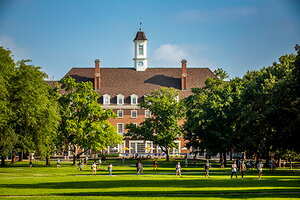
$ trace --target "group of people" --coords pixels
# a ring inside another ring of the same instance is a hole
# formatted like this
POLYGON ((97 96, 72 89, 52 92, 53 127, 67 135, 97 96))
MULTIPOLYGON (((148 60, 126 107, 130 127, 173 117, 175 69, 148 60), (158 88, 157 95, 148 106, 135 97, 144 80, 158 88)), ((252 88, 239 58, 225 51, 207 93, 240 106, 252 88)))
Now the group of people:
MULTIPOLYGON (((237 179, 237 172, 240 172, 241 174, 241 178, 244 179, 244 175, 247 170, 247 169, 244 159, 243 161, 237 160, 239 161, 234 161, 232 165, 231 166, 231 179, 234 175, 237 179)), ((260 160, 256 167, 257 167, 258 173, 258 179, 261 179, 261 177, 263 174, 263 164, 261 160, 260 160)), ((211 167, 209 160, 206 160, 205 165, 204 163, 205 177, 210 178, 209 174, 209 170, 211 167)), ((181 167, 180 162, 178 162, 175 167, 176 171, 176 176, 178 176, 182 177, 181 172, 181 167)), ((224 168, 224 167, 225 166, 221 167, 224 168)))
MULTIPOLYGON (((93 176, 94 175, 96 175, 96 172, 98 168, 96 162, 93 162, 92 166, 91 167, 93 176)), ((110 177, 112 174, 113 167, 112 163, 109 163, 107 167, 109 172, 110 177)))
MULTIPOLYGON (((244 179, 244 174, 247 170, 247 167, 244 160, 241 161, 239 160, 235 161, 234 161, 231 167, 231 178, 235 175, 236 179, 237 177, 237 172, 240 172, 241 174, 242 179, 244 179)), ((261 159, 257 165, 258 175, 258 179, 261 179, 262 174, 263 176, 262 168, 263 170, 263 165, 261 159)))
MULTIPOLYGON (((241 178, 244 179, 244 175, 247 170, 247 168, 252 167, 250 168, 256 167, 258 171, 258 179, 262 179, 261 178, 263 174, 263 164, 261 159, 254 167, 254 163, 242 161, 238 159, 234 160, 232 165, 231 166, 231 179, 234 175, 237 179, 238 177, 238 172, 241 173, 241 178)), ((136 174, 139 175, 143 174, 143 165, 141 160, 138 160, 136 164, 136 174)), ((211 166, 208 159, 207 159, 204 165, 205 177, 210 178, 209 173, 211 166)), ((182 163, 178 162, 175 167, 176 172, 176 176, 178 176, 182 177, 181 170, 181 164, 182 163)), ((87 165, 87 162, 88 158, 85 158, 78 163, 78 169, 82 170, 85 165, 87 165)), ((96 162, 93 162, 92 166, 91 167, 93 176, 94 175, 96 175, 96 172, 98 168, 96 162)), ((112 175, 112 171, 113 167, 112 163, 110 162, 107 167, 109 172, 109 175, 112 175)), ((153 170, 158 170, 158 165, 157 160, 153 160, 153 170)), ((275 161, 271 161, 269 164, 271 170, 274 170, 275 166, 275 161)), ((57 168, 61 168, 60 164, 61 162, 59 158, 57 158, 57 168)), ((187 167, 188 163, 187 158, 184 159, 185 167, 187 167)), ((32 167, 32 161, 34 156, 30 157, 30 167, 32 167)), ((220 168, 224 168, 224 161, 221 161, 221 163, 220 168)), ((100 167, 102 163, 101 157, 98 162, 99 166, 100 167)), ((122 158, 122 161, 124 165, 124 158, 122 158)))

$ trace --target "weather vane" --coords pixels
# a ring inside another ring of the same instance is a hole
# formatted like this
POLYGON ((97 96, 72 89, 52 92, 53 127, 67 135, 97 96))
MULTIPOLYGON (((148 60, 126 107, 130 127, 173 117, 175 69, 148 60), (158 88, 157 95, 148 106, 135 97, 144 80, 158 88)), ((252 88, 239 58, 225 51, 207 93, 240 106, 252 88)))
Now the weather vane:
POLYGON ((142 31, 142 27, 141 16, 140 18, 140 26, 139 31, 142 31))

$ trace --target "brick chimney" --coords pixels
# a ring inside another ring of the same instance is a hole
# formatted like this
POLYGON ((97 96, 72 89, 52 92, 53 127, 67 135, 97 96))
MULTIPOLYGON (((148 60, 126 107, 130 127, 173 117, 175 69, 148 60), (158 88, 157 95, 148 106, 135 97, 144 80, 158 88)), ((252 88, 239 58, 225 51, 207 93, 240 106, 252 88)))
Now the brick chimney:
POLYGON ((182 66, 181 81, 181 89, 183 90, 187 90, 187 71, 186 64, 187 62, 184 58, 181 62, 182 66))
POLYGON ((94 79, 94 89, 96 90, 100 90, 101 77, 100 76, 100 60, 98 59, 95 60, 95 64, 94 79))

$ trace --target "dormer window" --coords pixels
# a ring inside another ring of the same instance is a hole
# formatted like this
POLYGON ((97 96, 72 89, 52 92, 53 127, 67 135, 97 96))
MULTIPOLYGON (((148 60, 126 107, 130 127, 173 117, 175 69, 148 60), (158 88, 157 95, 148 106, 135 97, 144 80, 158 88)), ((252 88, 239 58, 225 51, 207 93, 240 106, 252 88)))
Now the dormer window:
POLYGON ((123 105, 124 103, 124 95, 120 94, 118 94, 117 97, 117 105, 123 105))
POLYGON ((110 103, 110 95, 106 94, 104 95, 103 96, 103 105, 109 105, 110 103))
POLYGON ((143 49, 143 45, 139 44, 141 45, 138 45, 138 49, 139 55, 143 55, 144 53, 143 49))
POLYGON ((131 105, 137 105, 138 103, 138 96, 136 94, 132 94, 131 97, 131 105))

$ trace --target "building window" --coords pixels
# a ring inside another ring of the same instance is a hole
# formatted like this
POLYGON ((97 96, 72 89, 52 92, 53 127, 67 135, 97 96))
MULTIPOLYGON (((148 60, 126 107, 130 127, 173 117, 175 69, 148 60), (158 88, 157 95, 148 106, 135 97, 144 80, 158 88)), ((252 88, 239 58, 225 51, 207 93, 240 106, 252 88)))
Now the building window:
POLYGON ((150 118, 151 115, 150 110, 145 110, 145 118, 150 118))
POLYGON ((118 95, 117 96, 117 104, 119 105, 123 105, 124 103, 124 95, 120 94, 118 95))
POLYGON ((139 125, 136 123, 131 123, 137 127, 139 125))
POLYGON ((133 94, 129 97, 131 97, 131 105, 137 105, 138 103, 138 96, 135 94, 133 94))
POLYGON ((124 131, 124 124, 123 123, 119 123, 118 122, 117 127, 118 134, 123 135, 124 131))
POLYGON ((144 53, 143 49, 143 45, 138 45, 138 49, 139 55, 143 55, 144 53))
POLYGON ((106 94, 104 95, 103 96, 103 105, 109 105, 110 103, 110 95, 106 94))
POLYGON ((117 114, 118 118, 123 118, 123 110, 117 110, 117 114))
POLYGON ((137 110, 131 110, 131 118, 137 118, 137 110))

